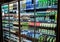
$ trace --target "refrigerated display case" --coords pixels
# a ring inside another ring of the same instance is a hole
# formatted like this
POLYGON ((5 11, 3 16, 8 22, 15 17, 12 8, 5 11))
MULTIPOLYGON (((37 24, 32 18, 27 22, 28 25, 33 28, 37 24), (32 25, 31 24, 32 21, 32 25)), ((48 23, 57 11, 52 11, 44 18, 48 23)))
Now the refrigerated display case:
POLYGON ((58 5, 58 0, 45 0, 47 1, 43 0, 20 0, 22 1, 17 2, 19 1, 15 1, 7 3, 2 5, 2 19, 3 27, 2 25, 3 29, 3 36, 5 41, 5 39, 9 42, 9 41, 12 42, 56 42, 56 38, 57 34, 56 30, 57 26, 57 5, 58 7, 57 3, 58 5))
POLYGON ((17 6, 18 8, 18 2, 17 2, 14 1, 9 3, 3 4, 1 8, 2 8, 2 21, 3 25, 2 23, 3 31, 3 37, 4 39, 2 40, 6 41, 7 40, 9 42, 18 42, 19 41, 19 37, 15 35, 17 34, 15 34, 19 29, 20 28, 13 25, 16 24, 15 22, 17 22, 18 25, 18 11, 17 6))

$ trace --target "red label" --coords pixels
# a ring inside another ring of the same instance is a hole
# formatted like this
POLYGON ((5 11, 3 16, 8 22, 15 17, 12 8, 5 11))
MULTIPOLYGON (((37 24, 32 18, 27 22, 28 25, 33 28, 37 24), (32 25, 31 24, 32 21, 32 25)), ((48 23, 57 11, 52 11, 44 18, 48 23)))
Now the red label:
MULTIPOLYGON (((34 22, 29 22, 29 25, 34 26, 34 22)), ((40 23, 38 22, 35 23, 36 26, 40 26, 40 23)))
POLYGON ((29 22, 29 25, 34 26, 34 22, 29 22))
POLYGON ((36 26, 40 26, 40 23, 38 22, 36 22, 36 26))

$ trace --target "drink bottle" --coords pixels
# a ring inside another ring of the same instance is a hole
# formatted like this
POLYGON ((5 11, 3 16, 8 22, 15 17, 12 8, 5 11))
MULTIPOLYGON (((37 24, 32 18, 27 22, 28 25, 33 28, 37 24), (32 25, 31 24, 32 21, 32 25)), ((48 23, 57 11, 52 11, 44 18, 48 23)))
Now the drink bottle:
POLYGON ((43 35, 41 35, 38 42, 43 42, 44 40, 44 39, 43 35))

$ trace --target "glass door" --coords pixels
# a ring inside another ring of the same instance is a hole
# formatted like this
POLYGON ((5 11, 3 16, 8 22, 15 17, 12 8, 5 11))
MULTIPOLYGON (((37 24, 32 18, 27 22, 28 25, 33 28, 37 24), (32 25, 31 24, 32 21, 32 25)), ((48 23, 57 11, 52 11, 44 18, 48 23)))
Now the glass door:
POLYGON ((9 27, 10 24, 9 19, 8 8, 8 3, 6 3, 1 6, 2 12, 2 22, 3 34, 3 38, 4 42, 7 41, 9 41, 10 35, 9 36, 10 32, 9 34, 10 25, 9 27))
POLYGON ((10 22, 10 42, 19 42, 19 37, 17 33, 19 31, 19 27, 17 26, 19 21, 18 20, 18 2, 14 1, 12 2, 10 2, 9 5, 9 10, 10 22), (17 35, 16 36, 16 34, 17 34, 17 35))
POLYGON ((19 37, 17 32, 19 31, 19 27, 18 24, 19 26, 18 21, 19 23, 18 16, 18 2, 14 1, 13 2, 5 3, 3 4, 1 8, 2 8, 2 21, 3 25, 2 23, 3 31, 3 35, 4 39, 3 37, 4 42, 6 41, 7 42, 19 42, 19 37))
POLYGON ((35 38, 39 39, 38 40, 38 42, 56 42, 56 34, 57 22, 57 4, 58 0, 35 0, 35 8, 36 12, 35 10, 35 15, 36 19, 35 17, 36 21, 35 23, 36 25, 35 24, 36 28, 35 32, 39 34, 35 34, 35 38))
POLYGON ((34 19, 30 18, 33 16, 34 16, 34 5, 32 1, 33 0, 24 0, 20 1, 20 24, 21 28, 20 26, 21 30, 21 42, 34 42, 34 26, 33 28, 34 24, 34 19))

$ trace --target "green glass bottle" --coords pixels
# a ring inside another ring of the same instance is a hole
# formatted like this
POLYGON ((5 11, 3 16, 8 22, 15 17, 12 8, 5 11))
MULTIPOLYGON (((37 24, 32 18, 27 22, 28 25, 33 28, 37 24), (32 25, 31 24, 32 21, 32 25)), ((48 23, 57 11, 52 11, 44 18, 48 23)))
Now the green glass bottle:
POLYGON ((44 40, 44 39, 43 35, 41 35, 38 42, 43 42, 44 40))
POLYGON ((56 0, 53 0, 52 6, 53 5, 57 4, 56 3, 56 0))
POLYGON ((48 0, 42 0, 43 4, 43 8, 44 7, 48 6, 48 0))
POLYGON ((53 42, 53 37, 51 37, 50 42, 53 42))
POLYGON ((55 11, 55 21, 57 21, 57 11, 55 11))
POLYGON ((38 1, 39 7, 40 8, 42 8, 43 4, 42 0, 40 0, 38 1))
POLYGON ((56 42, 56 38, 55 39, 54 37, 53 42, 56 42))
POLYGON ((47 37, 47 42, 49 42, 50 36, 47 37))

